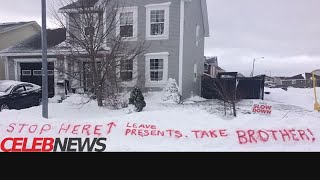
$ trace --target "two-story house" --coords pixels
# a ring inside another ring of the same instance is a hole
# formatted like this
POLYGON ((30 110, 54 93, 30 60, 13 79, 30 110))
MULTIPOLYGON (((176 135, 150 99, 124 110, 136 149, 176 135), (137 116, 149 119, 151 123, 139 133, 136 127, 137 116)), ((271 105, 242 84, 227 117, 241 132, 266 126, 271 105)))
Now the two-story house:
MULTIPOLYGON (((205 37, 209 37, 209 27, 206 0, 120 0, 124 6, 118 12, 118 16, 126 16, 127 21, 126 24, 118 23, 117 27, 114 31, 115 35, 120 35, 133 42, 138 41, 146 41, 150 44, 146 53, 139 56, 139 60, 137 64, 132 65, 130 70, 134 72, 129 75, 138 74, 138 79, 125 77, 133 82, 126 81, 126 86, 138 86, 146 91, 154 91, 162 90, 165 86, 169 78, 176 79, 179 86, 179 90, 185 99, 192 94, 201 94, 201 75, 203 74, 204 54, 204 47, 205 37)), ((34 72, 28 70, 26 64, 38 62, 41 58, 38 47, 37 53, 28 53, 21 51, 17 54, 14 50, 20 47, 16 46, 3 51, 2 54, 13 65, 8 67, 14 74, 8 78, 17 80, 25 75, 33 76, 34 72)), ((80 0, 59 9, 59 13, 68 13, 67 16, 75 16, 73 9, 82 6, 94 7, 104 0, 80 0)), ((61 37, 56 39, 62 40, 51 44, 48 50, 50 61, 55 64, 62 64, 63 58, 53 55, 61 46, 64 39, 68 38, 68 33, 65 34, 61 33, 61 37)), ((56 85, 59 80, 61 73, 53 71, 54 81, 56 85)), ((67 29, 69 28, 70 18, 67 18, 67 29)), ((107 12, 98 12, 103 16, 107 12)), ((37 68, 36 73, 39 73, 37 68)))
MULTIPOLYGON (((41 27, 34 21, 30 21, 32 22, 14 22, 0 23, 0 51, 9 47, 37 33, 41 30, 41 27)), ((6 63, 5 59, 0 56, 0 80, 3 80, 7 78, 8 69, 7 71, 6 69, 6 63)))

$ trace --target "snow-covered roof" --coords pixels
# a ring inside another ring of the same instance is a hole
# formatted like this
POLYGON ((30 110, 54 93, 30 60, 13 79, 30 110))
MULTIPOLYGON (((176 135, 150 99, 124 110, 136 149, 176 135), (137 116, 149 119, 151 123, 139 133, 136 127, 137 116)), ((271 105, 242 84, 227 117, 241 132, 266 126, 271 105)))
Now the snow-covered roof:
POLYGON ((27 22, 12 22, 0 23, 0 33, 4 33, 7 32, 20 28, 30 25, 36 26, 35 27, 39 30, 41 29, 40 25, 35 21, 31 21, 27 22))
POLYGON ((313 73, 318 76, 320 76, 320 69, 316 69, 318 70, 314 70, 313 73))
MULTIPOLYGON (((42 43, 41 32, 40 32, 23 41, 16 44, 0 52, 1 56, 6 56, 14 54, 29 53, 29 54, 34 53, 40 53, 41 55, 42 49, 42 43)), ((54 49, 55 46, 66 40, 66 29, 62 28, 57 28, 59 29, 49 29, 47 30, 48 46, 48 52, 49 52, 54 49)))
POLYGON ((59 11, 73 9, 84 7, 89 8, 96 6, 94 5, 100 0, 80 0, 73 2, 59 9, 59 11))

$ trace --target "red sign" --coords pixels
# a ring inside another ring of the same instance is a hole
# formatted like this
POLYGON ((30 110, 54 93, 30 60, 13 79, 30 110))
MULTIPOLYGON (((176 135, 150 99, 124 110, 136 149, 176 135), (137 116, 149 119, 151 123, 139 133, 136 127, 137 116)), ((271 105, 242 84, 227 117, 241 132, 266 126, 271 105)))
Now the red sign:
POLYGON ((255 104, 254 103, 252 112, 254 113, 267 115, 271 115, 272 111, 272 106, 265 104, 255 104))

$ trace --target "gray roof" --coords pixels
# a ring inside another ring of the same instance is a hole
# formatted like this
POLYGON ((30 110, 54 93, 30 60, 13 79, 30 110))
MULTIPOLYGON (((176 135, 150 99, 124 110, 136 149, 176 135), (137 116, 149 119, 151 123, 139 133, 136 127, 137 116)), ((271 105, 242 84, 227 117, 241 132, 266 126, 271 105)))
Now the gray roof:
POLYGON ((216 69, 220 71, 225 71, 225 70, 218 66, 216 66, 216 69))
MULTIPOLYGON (((38 33, 30 37, 25 40, 14 45, 0 52, 3 53, 34 53, 41 52, 42 49, 41 32, 38 33)), ((66 40, 66 31, 64 28, 60 28, 58 29, 48 29, 47 32, 48 49, 52 48, 56 46, 66 40)))
POLYGON ((12 30, 28 24, 37 23, 34 21, 31 21, 27 22, 14 22, 0 23, 0 33, 12 30))
POLYGON ((84 7, 87 8, 94 7, 94 5, 100 0, 78 0, 59 9, 60 10, 75 9, 84 7))
POLYGON ((305 79, 302 74, 301 74, 294 76, 285 78, 285 80, 301 80, 305 79))
POLYGON ((217 64, 218 62, 218 57, 206 57, 206 63, 211 64, 217 64))

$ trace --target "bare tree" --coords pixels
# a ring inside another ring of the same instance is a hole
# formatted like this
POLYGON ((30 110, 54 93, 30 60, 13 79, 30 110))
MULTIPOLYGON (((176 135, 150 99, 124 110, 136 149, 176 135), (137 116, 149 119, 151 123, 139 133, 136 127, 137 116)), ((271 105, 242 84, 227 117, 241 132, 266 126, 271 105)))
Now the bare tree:
POLYGON ((148 46, 144 40, 128 41, 131 38, 136 38, 140 35, 133 33, 133 18, 131 13, 122 13, 121 8, 125 6, 116 0, 106 0, 102 1, 92 0, 57 0, 61 8, 59 11, 52 9, 51 13, 59 26, 66 29, 66 34, 67 38, 65 42, 60 45, 57 52, 64 60, 55 68, 60 72, 67 76, 70 81, 70 85, 82 88, 86 91, 91 92, 97 100, 99 106, 103 106, 103 100, 118 93, 120 84, 125 81, 130 81, 139 77, 133 71, 133 66, 137 63, 139 56, 147 50, 148 46))
MULTIPOLYGON (((219 78, 213 83, 213 88, 218 98, 218 99, 223 106, 224 108, 224 114, 227 115, 227 111, 229 110, 233 116, 237 117, 236 105, 239 101, 239 99, 237 97, 237 88, 238 82, 235 78, 235 83, 228 83, 228 81, 224 81, 219 78), (234 87, 228 87, 228 85, 234 85, 234 87)), ((231 81, 230 79, 229 82, 231 81)))

